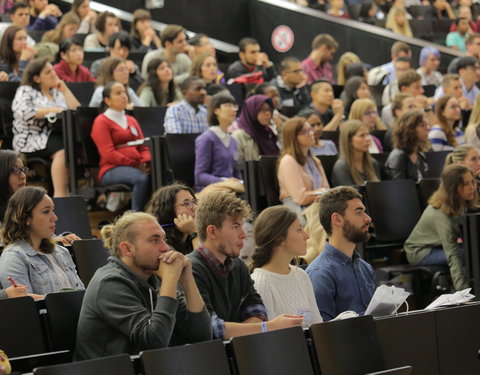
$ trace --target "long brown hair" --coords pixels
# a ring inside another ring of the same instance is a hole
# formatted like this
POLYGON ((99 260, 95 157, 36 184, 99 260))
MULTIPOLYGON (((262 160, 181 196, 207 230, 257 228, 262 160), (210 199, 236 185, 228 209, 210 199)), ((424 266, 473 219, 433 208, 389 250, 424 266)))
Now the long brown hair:
MULTIPOLYGON (((340 155, 345 161, 355 184, 359 185, 363 185, 364 182, 359 172, 355 167, 354 162, 354 153, 352 149, 351 141, 353 137, 362 127, 368 130, 368 126, 359 120, 349 120, 341 125, 339 138, 340 148, 340 155)), ((363 169, 369 181, 379 181, 375 171, 370 153, 368 151, 363 153, 362 162, 363 169)))
POLYGON ((457 123, 454 123, 452 127, 448 122, 443 113, 449 101, 454 96, 446 95, 439 98, 435 105, 435 114, 438 120, 439 125, 444 132, 446 137, 449 144, 455 147, 457 146, 457 142, 455 137, 455 133, 454 129, 457 123))
POLYGON ((4 31, 3 36, 0 43, 0 61, 5 63, 14 68, 18 68, 18 58, 16 53, 13 49, 13 44, 16 34, 21 30, 27 31, 23 28, 15 25, 11 25, 4 31))
POLYGON ((417 151, 427 151, 430 147, 429 141, 423 142, 418 139, 416 133, 416 128, 426 120, 423 112, 419 110, 411 110, 404 113, 398 120, 394 128, 393 135, 393 143, 394 147, 403 150, 408 155, 412 153, 417 146, 417 151))
POLYGON ((473 173, 465 166, 457 164, 453 164, 446 167, 442 173, 440 186, 438 190, 433 194, 429 200, 429 204, 433 207, 440 210, 449 216, 459 216, 463 214, 466 209, 478 209, 478 194, 476 188, 474 199, 470 201, 463 202, 460 197, 458 191, 459 186, 463 185, 464 181, 463 176, 468 173, 470 173, 474 179, 473 173))
MULTIPOLYGON (((28 219, 32 217, 32 212, 40 202, 47 194, 46 190, 41 187, 28 186, 18 190, 18 191, 13 194, 8 203, 5 215, 5 219, 2 226, 2 238, 6 246, 20 240, 26 241, 31 244, 30 231, 28 219)), ((52 253, 55 247, 55 243, 51 237, 47 239, 42 239, 40 246, 40 250, 46 253, 52 253)))

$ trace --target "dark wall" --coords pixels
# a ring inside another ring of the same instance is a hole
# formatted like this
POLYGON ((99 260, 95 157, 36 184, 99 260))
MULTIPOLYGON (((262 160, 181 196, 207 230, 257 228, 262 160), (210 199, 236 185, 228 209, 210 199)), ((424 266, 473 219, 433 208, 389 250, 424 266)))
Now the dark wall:
MULTIPOLYGON (((248 6, 249 0, 165 0, 165 4, 164 8, 151 10, 154 19, 168 24, 173 23, 180 24, 188 30, 195 32, 203 32, 211 36, 216 39, 236 45, 241 38, 249 34, 250 27, 249 22, 248 6)), ((138 8, 143 8, 145 3, 143 0, 132 0, 119 2, 118 0, 101 0, 100 2, 107 5, 119 8, 132 13, 138 8)))
MULTIPOLYGON (((296 56, 301 59, 307 57, 311 49, 311 42, 318 33, 329 33, 337 40, 340 46, 335 56, 335 61, 346 51, 355 52, 365 63, 376 66, 389 61, 391 45, 398 39, 405 40, 413 49, 413 65, 417 68, 419 52, 422 48, 430 43, 416 39, 411 39, 397 36, 384 29, 349 20, 333 19, 324 13, 310 9, 302 9, 288 3, 284 7, 280 6, 280 2, 266 1, 250 1, 250 21, 252 29, 252 35, 259 40, 263 50, 268 53, 271 60, 277 63, 285 56, 296 56), (294 33, 295 39, 293 47, 286 53, 277 52, 272 45, 271 37, 273 30, 279 25, 288 25, 294 33)), ((445 47, 437 46, 442 52, 441 65, 440 69, 445 70, 451 60, 455 57, 455 53, 448 51, 445 47)))

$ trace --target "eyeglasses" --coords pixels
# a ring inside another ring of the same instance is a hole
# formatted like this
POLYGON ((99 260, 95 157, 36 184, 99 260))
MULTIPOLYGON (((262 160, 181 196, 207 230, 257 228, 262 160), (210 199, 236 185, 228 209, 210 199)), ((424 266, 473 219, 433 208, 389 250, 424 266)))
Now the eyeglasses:
POLYGON ((268 113, 266 112, 271 113, 274 111, 270 108, 262 108, 258 111, 261 113, 268 113))
POLYGON ((447 106, 446 108, 454 110, 460 109, 460 106, 458 105, 450 105, 452 106, 447 106))
POLYGON ((29 171, 29 168, 27 167, 23 167, 13 166, 10 168, 10 172, 18 176, 19 175, 22 173, 25 173, 23 174, 27 175, 29 171))
POLYGON ((311 128, 307 128, 309 129, 303 129, 298 133, 301 135, 307 135, 315 133, 313 132, 315 131, 311 128))
POLYGON ((185 200, 181 203, 173 207, 175 208, 179 206, 183 206, 188 209, 193 209, 194 206, 197 206, 198 201, 197 199, 194 199, 190 200, 185 200))
POLYGON ((224 103, 220 105, 220 107, 227 108, 227 109, 231 109, 238 110, 238 105, 231 103, 224 103))
POLYGON ((372 110, 364 112, 364 116, 373 116, 371 115, 377 116, 378 114, 379 113, 375 110, 372 110))

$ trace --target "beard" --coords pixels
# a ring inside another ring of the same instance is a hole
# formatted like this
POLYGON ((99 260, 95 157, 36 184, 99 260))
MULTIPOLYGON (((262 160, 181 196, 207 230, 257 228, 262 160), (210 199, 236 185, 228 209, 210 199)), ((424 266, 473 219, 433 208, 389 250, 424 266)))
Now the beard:
POLYGON ((133 262, 135 266, 143 270, 144 271, 152 271, 154 272, 158 270, 160 265, 160 260, 157 258, 155 262, 149 262, 149 263, 144 260, 139 258, 140 257, 135 256, 134 258, 133 256, 133 262))
POLYGON ((218 251, 222 254, 228 257, 233 259, 234 258, 238 258, 240 254, 236 254, 231 251, 227 251, 226 248, 227 247, 223 244, 220 244, 218 247, 218 251))
POLYGON ((356 244, 365 242, 369 240, 370 236, 368 229, 365 231, 361 228, 356 227, 352 223, 347 220, 345 220, 345 224, 343 230, 344 237, 349 241, 356 244))

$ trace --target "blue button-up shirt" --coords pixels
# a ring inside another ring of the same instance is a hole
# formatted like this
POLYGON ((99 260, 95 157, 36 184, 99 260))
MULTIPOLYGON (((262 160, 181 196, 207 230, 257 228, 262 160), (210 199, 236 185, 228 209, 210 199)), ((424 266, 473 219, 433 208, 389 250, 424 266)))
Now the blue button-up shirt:
POLYGON ((207 116, 207 109, 202 105, 198 105, 198 112, 189 104, 184 100, 178 104, 168 108, 166 112, 164 123, 165 132, 168 133, 183 134, 202 133, 208 129, 207 116))
POLYGON ((348 310, 352 310, 360 314, 364 313, 374 293, 376 284, 375 279, 375 273, 371 265, 360 258, 359 254, 355 251, 352 258, 350 258, 329 244, 327 243, 324 250, 308 267, 306 271, 312 282, 318 307, 324 321, 331 320, 341 313, 348 310))

